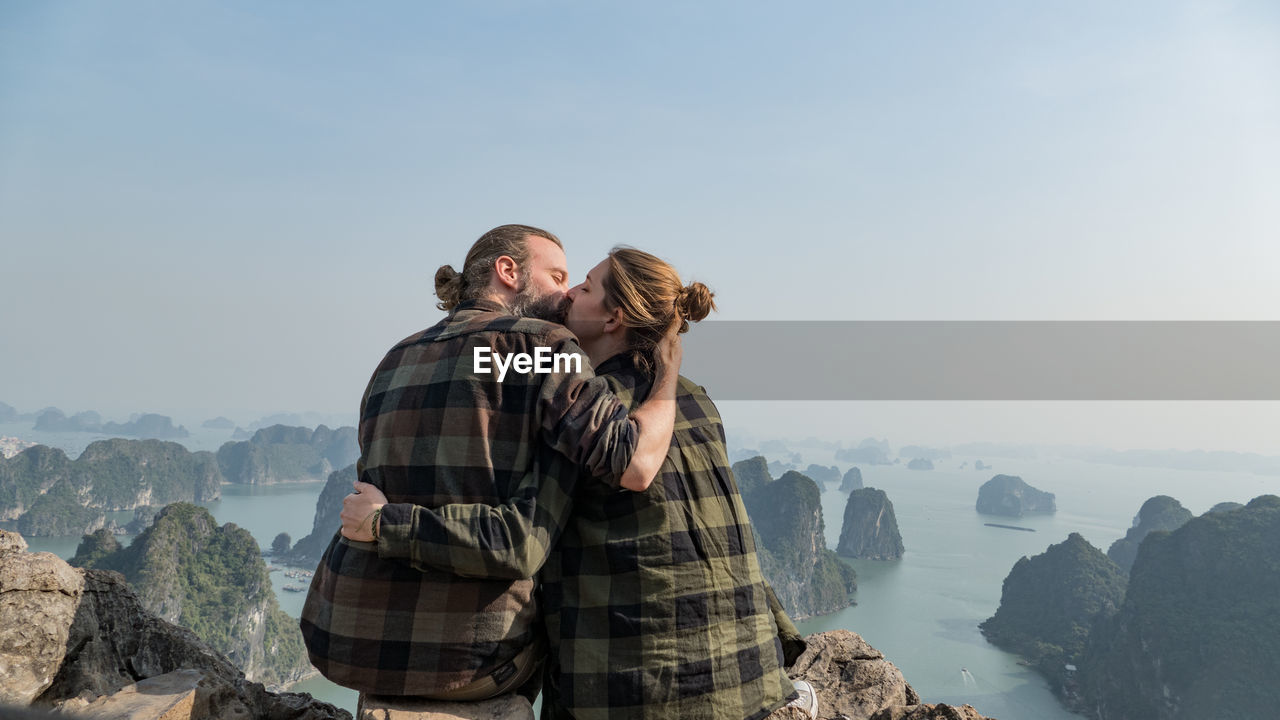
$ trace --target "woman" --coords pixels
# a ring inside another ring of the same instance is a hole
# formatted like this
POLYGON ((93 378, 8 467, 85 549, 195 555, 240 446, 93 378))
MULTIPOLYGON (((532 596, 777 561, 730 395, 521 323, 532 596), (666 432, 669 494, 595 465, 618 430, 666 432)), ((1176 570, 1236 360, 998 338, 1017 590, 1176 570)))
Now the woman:
MULTIPOLYGON (((791 683, 782 668, 803 650, 803 641, 761 574, 750 524, 726 454, 724 430, 716 408, 702 388, 682 377, 677 391, 675 428, 669 453, 652 484, 635 493, 585 475, 555 451, 545 450, 514 501, 505 505, 461 504, 441 506, 421 515, 420 536, 434 538, 414 553, 416 563, 466 576, 530 577, 541 569, 543 611, 550 650, 543 677, 543 719, 696 718, 735 720, 762 718, 790 702, 816 717, 816 698, 806 682, 791 683)), ((685 286, 671 265, 645 252, 617 247, 568 293, 572 303, 565 323, 623 403, 636 408, 652 386, 655 349, 668 328, 678 323, 680 333, 715 309, 712 293, 701 282, 685 286)))
MULTIPOLYGON (((782 668, 780 625, 790 650, 802 640, 777 603, 760 570, 750 524, 727 458, 724 430, 715 407, 702 388, 681 377, 672 449, 652 486, 643 492, 616 492, 603 483, 584 481, 578 485, 570 518, 542 573, 544 612, 551 649, 543 690, 543 718, 756 718, 768 715, 797 694, 782 668)), ((681 333, 715 309, 712 293, 701 282, 684 286, 673 267, 654 256, 631 248, 616 248, 569 293, 573 303, 565 322, 618 396, 634 407, 645 398, 652 382, 653 351, 670 323, 679 321, 681 333)))

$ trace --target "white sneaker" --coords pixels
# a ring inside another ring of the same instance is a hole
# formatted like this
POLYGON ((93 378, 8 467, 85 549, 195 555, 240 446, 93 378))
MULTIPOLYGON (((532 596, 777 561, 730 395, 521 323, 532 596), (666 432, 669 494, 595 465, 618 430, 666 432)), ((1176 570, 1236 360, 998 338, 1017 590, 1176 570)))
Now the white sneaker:
POLYGON ((811 684, 804 680, 797 679, 792 681, 799 696, 787 704, 787 707, 795 707, 800 709, 804 712, 813 720, 817 720, 818 714, 818 699, 815 690, 811 684))

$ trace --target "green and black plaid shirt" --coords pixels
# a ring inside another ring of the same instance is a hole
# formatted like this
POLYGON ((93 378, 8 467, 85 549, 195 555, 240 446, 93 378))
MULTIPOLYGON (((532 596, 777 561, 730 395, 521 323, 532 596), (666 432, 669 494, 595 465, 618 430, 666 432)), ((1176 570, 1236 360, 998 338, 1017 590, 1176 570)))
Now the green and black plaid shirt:
POLYGON ((358 543, 334 536, 313 578, 300 623, 312 663, 335 683, 373 694, 422 695, 449 690, 490 675, 532 641, 538 616, 532 579, 467 579, 413 562, 418 516, 428 508, 461 501, 496 505, 514 497, 517 487, 543 457, 563 457, 599 476, 618 477, 629 463, 639 434, 626 406, 595 374, 573 335, 560 325, 512 316, 494 301, 473 301, 461 304, 442 322, 395 345, 374 372, 361 404, 359 477, 387 494, 378 543, 358 543), (500 354, 535 353, 540 346, 556 353, 580 353, 582 371, 519 374, 513 366, 499 383, 497 374, 478 374, 473 363, 477 346, 500 354))
MULTIPOLYGON (((681 377, 674 437, 669 454, 652 486, 642 494, 619 490, 563 466, 570 461, 552 452, 541 452, 538 467, 543 476, 527 478, 512 500, 497 508, 482 503, 444 506, 420 516, 415 562, 470 575, 527 576, 546 562, 542 577, 545 613, 551 648, 543 711, 554 718, 567 711, 580 720, 615 718, 762 718, 786 702, 795 692, 783 669, 783 642, 792 656, 804 643, 762 576, 750 524, 726 455, 724 430, 717 410, 702 388, 681 377)), ((629 406, 635 407, 647 396, 652 382, 623 354, 604 362, 596 371, 629 406)))

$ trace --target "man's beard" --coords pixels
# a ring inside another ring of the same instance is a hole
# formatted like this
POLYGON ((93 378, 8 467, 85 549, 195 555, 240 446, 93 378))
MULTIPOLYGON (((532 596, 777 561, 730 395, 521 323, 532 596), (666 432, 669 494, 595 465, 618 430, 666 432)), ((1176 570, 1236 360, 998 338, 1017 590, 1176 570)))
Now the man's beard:
POLYGON ((567 296, 559 296, 555 294, 541 294, 526 281, 522 285, 510 307, 510 312, 518 317, 533 318, 557 323, 564 324, 571 302, 567 296))

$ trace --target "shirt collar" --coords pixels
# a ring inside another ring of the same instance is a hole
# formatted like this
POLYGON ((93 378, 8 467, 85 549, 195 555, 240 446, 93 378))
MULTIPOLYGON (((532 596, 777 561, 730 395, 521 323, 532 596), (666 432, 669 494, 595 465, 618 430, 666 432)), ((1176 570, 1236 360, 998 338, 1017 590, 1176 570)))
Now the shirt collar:
POLYGON ((631 351, 627 350, 614 355, 604 361, 594 369, 597 375, 615 374, 634 373, 638 372, 631 351))
POLYGON ((498 312, 506 314, 510 314, 509 309, 501 303, 489 298, 475 298, 460 302, 453 310, 454 313, 469 310, 473 310, 493 312, 498 312))

